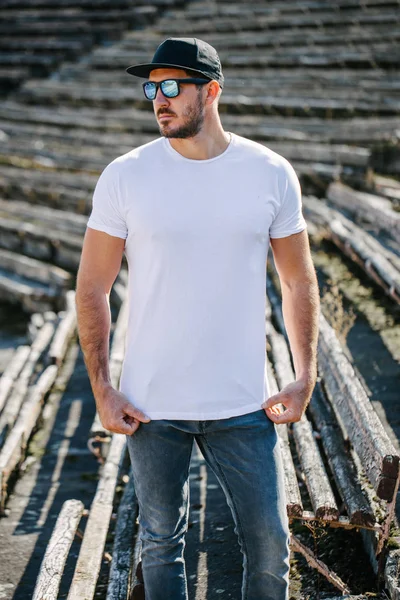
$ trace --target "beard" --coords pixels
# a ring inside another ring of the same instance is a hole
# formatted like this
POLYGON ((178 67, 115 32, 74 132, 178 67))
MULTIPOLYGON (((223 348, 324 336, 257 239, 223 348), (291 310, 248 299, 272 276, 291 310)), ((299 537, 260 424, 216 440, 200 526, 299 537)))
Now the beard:
MULTIPOLYGON (((163 137, 170 138, 175 138, 184 139, 193 137, 200 132, 204 121, 204 113, 201 95, 199 92, 195 105, 186 107, 183 113, 184 123, 176 129, 169 130, 169 126, 160 124, 159 129, 160 133, 163 137)), ((163 115, 167 113, 159 113, 163 115)))

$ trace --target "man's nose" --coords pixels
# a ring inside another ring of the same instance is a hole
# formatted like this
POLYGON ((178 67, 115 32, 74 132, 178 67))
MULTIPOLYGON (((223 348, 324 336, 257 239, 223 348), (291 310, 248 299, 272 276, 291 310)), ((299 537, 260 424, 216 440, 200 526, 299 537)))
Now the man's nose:
POLYGON ((169 100, 163 93, 161 89, 161 87, 159 87, 156 91, 156 95, 153 101, 160 104, 169 104, 169 100))

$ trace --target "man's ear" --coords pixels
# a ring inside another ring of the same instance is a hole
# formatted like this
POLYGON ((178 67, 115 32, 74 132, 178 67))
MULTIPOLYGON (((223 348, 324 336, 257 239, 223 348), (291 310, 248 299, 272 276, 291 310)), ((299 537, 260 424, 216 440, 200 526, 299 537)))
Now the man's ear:
POLYGON ((208 104, 212 104, 219 96, 220 87, 218 82, 214 80, 210 82, 210 83, 207 87, 206 103, 208 104))

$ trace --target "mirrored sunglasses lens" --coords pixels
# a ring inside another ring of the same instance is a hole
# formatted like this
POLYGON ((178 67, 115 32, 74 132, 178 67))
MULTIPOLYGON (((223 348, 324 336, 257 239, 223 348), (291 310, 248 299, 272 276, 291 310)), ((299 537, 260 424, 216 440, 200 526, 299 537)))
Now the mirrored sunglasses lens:
POLYGON ((161 87, 162 93, 167 97, 174 97, 178 95, 179 91, 178 83, 176 81, 172 80, 167 80, 162 82, 161 87))
POLYGON ((145 84, 144 88, 144 92, 147 99, 152 100, 155 98, 156 92, 156 86, 154 83, 150 82, 149 82, 145 84))

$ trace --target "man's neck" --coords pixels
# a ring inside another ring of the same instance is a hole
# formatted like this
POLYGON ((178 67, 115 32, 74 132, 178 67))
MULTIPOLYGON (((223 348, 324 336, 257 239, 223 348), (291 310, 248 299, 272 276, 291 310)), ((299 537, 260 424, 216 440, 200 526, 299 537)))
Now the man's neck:
POLYGON ((169 141, 173 149, 186 158, 194 160, 205 160, 214 158, 223 153, 227 148, 230 142, 231 137, 229 133, 224 131, 221 126, 211 134, 203 130, 193 138, 179 139, 181 138, 169 138, 169 141))

